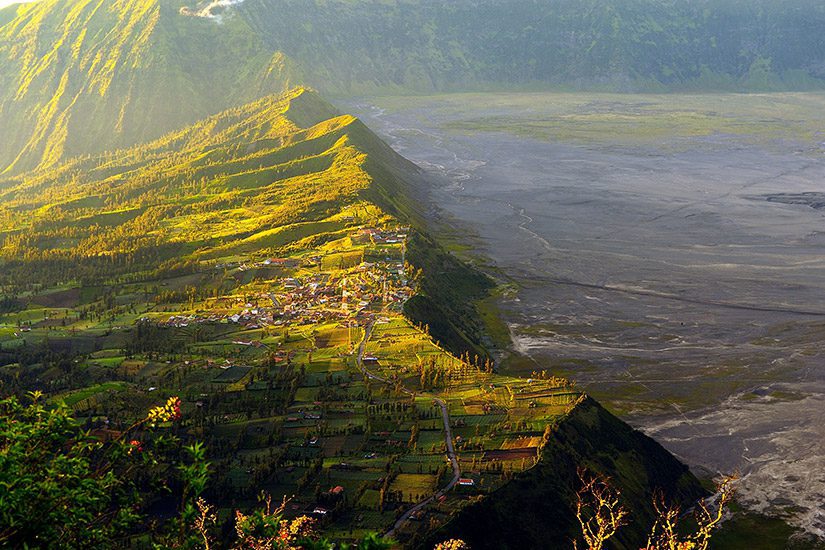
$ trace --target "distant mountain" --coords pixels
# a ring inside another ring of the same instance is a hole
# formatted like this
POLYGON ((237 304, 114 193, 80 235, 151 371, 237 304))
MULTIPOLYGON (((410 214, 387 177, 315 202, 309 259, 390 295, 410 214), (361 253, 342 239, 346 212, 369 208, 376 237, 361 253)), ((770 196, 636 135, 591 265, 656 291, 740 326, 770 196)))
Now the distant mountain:
POLYGON ((0 172, 19 172, 40 165, 51 166, 73 156, 95 153, 141 143, 225 108, 288 88, 293 75, 287 61, 267 48, 239 17, 219 25, 207 19, 179 15, 184 2, 172 0, 41 0, 35 3, 12 6, 0 11, 0 126, 3 130, 0 145, 0 172))
POLYGON ((822 86, 825 75, 825 4, 815 0, 497 0, 453 0, 447 3, 419 0, 248 0, 236 8, 269 46, 283 52, 306 69, 310 84, 326 92, 355 93, 397 89, 418 91, 561 86, 620 90, 690 88, 758 89, 822 86))
POLYGON ((221 110, 304 83, 328 94, 347 95, 366 93, 456 91, 476 89, 581 88, 613 90, 729 89, 750 90, 817 88, 825 86, 825 5, 815 0, 529 0, 455 0, 448 2, 405 0, 41 0, 0 10, 0 128, 4 129, 0 151, 0 172, 17 173, 40 165, 51 166, 73 156, 98 153, 143 142, 221 110))

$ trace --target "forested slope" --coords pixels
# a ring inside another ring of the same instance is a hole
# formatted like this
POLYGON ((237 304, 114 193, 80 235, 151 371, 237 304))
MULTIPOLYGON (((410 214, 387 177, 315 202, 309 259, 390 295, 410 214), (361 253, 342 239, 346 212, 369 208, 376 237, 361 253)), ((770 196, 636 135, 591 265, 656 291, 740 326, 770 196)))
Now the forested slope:
POLYGON ((766 0, 458 0, 444 3, 413 0, 337 0, 307 3, 300 0, 248 0, 237 9, 267 44, 299 62, 314 85, 327 92, 354 93, 393 90, 463 90, 481 87, 505 88, 560 86, 626 90, 637 89, 698 88, 763 89, 820 85, 825 73, 825 42, 820 38, 825 19, 825 6, 813 0, 777 2, 766 0))

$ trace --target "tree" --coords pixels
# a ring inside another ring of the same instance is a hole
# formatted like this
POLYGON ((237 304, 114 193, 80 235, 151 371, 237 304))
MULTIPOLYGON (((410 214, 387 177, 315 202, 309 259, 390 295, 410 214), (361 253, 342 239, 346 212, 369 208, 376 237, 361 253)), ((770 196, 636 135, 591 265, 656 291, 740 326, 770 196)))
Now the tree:
POLYGON ((151 430, 145 431, 143 439, 133 438, 140 429, 180 419, 179 400, 173 397, 165 405, 152 409, 146 417, 121 434, 111 434, 108 441, 84 431, 65 405, 46 407, 39 392, 32 392, 23 401, 14 396, 0 401, 0 540, 0 546, 18 547, 83 548, 106 546, 131 535, 144 519, 142 511, 146 499, 167 488, 168 481, 177 478, 172 462, 182 450, 179 442, 151 430))
POLYGON ((283 513, 287 503, 285 499, 279 507, 273 508, 271 496, 261 495, 259 500, 265 504, 265 508, 246 515, 237 510, 235 527, 237 542, 233 547, 237 550, 290 550, 301 547, 300 540, 311 540, 315 537, 314 526, 315 521, 307 516, 301 516, 293 520, 283 519, 283 513))
MULTIPOLYGON (((657 516, 650 532, 646 546, 640 550, 707 550, 712 534, 719 526, 724 516, 725 508, 733 498, 735 477, 727 475, 717 485, 717 492, 712 502, 707 499, 700 500, 695 506, 693 516, 695 527, 691 532, 681 527, 680 520, 682 516, 680 507, 666 504, 664 495, 659 489, 654 493, 653 506, 657 516)), ((588 550, 601 550, 606 542, 627 522, 628 512, 620 502, 620 492, 612 486, 607 478, 587 472, 584 468, 578 468, 578 474, 582 484, 577 493, 576 514, 580 524, 583 538, 588 550)), ((573 540, 573 548, 578 549, 578 541, 573 540)))
POLYGON ((438 544, 434 548, 434 550, 470 550, 470 546, 466 544, 463 540, 457 539, 451 539, 438 544))
POLYGON ((686 534, 679 534, 681 512, 678 506, 666 505, 663 493, 659 490, 654 496, 653 504, 657 514, 657 518, 651 530, 645 550, 707 550, 713 532, 720 524, 724 516, 725 506, 733 499, 735 476, 725 476, 717 484, 716 502, 712 503, 705 499, 700 500, 695 507, 693 515, 696 525, 694 532, 686 534))
MULTIPOLYGON (((279 506, 273 507, 271 496, 261 493, 259 500, 264 506, 248 515, 236 510, 235 528, 236 540, 230 547, 235 550, 389 550, 395 544, 392 540, 373 533, 366 534, 362 540, 354 544, 334 543, 326 539, 318 539, 315 530, 315 520, 306 516, 301 516, 292 520, 284 519, 283 514, 289 500, 284 500, 279 506)), ((194 529, 198 534, 193 540, 195 547, 211 550, 214 540, 210 532, 216 521, 216 515, 214 509, 202 499, 198 499, 197 504, 199 512, 193 523, 194 529)))
POLYGON ((283 519, 284 505, 273 508, 271 498, 262 496, 265 507, 248 514, 236 511, 234 544, 218 544, 210 531, 217 519, 216 511, 200 497, 210 477, 202 443, 185 446, 176 438, 162 433, 164 427, 181 419, 180 399, 172 397, 165 404, 151 409, 146 416, 121 433, 111 433, 109 440, 84 431, 65 405, 46 406, 40 393, 32 393, 24 400, 12 397, 0 401, 0 547, 80 549, 129 546, 133 537, 147 538, 158 548, 200 548, 229 547, 239 550, 333 550, 389 550, 394 542, 374 534, 367 535, 356 545, 335 545, 325 540, 317 540, 312 519, 304 516, 291 520, 283 519), (180 501, 178 513, 165 524, 146 530, 152 524, 145 508, 153 497, 170 491, 173 485, 179 487, 180 501))
MULTIPOLYGON (((620 502, 620 492, 612 486, 607 478, 589 472, 585 469, 580 467, 577 472, 582 485, 577 492, 576 505, 576 516, 581 526, 583 538, 588 550, 601 550, 607 540, 614 536, 619 529, 627 523, 628 512, 620 502)), ((578 549, 578 541, 573 540, 574 549, 578 549)))

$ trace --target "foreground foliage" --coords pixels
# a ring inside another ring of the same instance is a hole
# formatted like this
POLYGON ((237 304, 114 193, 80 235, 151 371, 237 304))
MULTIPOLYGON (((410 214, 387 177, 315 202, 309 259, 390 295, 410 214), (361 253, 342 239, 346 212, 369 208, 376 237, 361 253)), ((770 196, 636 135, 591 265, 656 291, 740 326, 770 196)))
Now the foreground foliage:
MULTIPOLYGON (((156 432, 160 425, 180 421, 179 400, 175 398, 151 410, 145 418, 122 433, 93 435, 82 429, 64 405, 46 406, 40 394, 34 393, 24 400, 12 397, 0 401, 0 513, 0 545, 5 547, 50 548, 87 548, 120 546, 149 537, 162 547, 219 548, 210 530, 216 520, 215 510, 200 496, 208 480, 208 466, 202 445, 183 446, 178 438, 156 432), (152 498, 173 491, 177 480, 179 484, 179 515, 148 533, 142 532, 148 521, 146 506, 152 498)), ((247 550, 330 549, 337 546, 327 540, 317 538, 313 520, 305 516, 284 520, 284 504, 273 508, 271 497, 261 497, 265 506, 247 514, 236 510, 234 548, 247 550)), ((340 545, 336 547, 364 550, 382 550, 390 547, 391 541, 371 534, 355 546, 340 545)))
POLYGON ((145 520, 144 510, 149 498, 167 493, 176 485, 196 485, 189 490, 201 491, 203 483, 189 463, 184 465, 184 453, 191 453, 198 461, 198 447, 183 448, 179 440, 162 429, 153 430, 147 426, 153 422, 171 423, 178 419, 166 409, 174 409, 174 403, 159 408, 124 432, 100 432, 94 435, 82 428, 65 405, 46 406, 40 394, 34 393, 24 400, 12 397, 0 401, 0 494, 0 543, 11 546, 85 548, 109 544, 129 533, 145 520), (180 471, 174 465, 175 461, 182 464, 180 471))
MULTIPOLYGON (((693 525, 684 527, 682 509, 677 505, 668 503, 664 493, 657 489, 652 500, 656 516, 646 544, 641 550, 707 550, 713 533, 719 526, 733 497, 735 477, 724 477, 716 484, 717 493, 713 503, 704 498, 697 502, 693 511, 693 525)), ((608 478, 588 471, 584 468, 579 468, 580 488, 577 492, 576 509, 586 550, 602 550, 606 544, 623 526, 628 524, 631 513, 622 503, 621 492, 613 486, 608 478)), ((579 548, 578 540, 573 540, 574 549, 579 548)))

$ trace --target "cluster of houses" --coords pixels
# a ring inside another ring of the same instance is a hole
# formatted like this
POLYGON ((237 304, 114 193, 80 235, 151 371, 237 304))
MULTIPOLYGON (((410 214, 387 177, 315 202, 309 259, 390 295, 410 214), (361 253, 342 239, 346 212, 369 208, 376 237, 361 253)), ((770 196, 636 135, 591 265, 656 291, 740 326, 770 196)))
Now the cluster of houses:
MULTIPOLYGON (((181 328, 202 324, 233 324, 249 330, 273 326, 342 321, 368 313, 371 305, 378 303, 391 306, 405 303, 415 293, 408 280, 402 253, 401 260, 387 258, 383 261, 363 261, 356 268, 321 272, 322 258, 318 256, 295 258, 269 257, 255 263, 240 262, 215 266, 219 268, 237 267, 241 271, 254 268, 278 267, 285 270, 282 277, 273 282, 270 290, 254 295, 222 297, 207 311, 184 314, 175 314, 160 322, 161 326, 181 328)), ((360 229, 350 235, 353 242, 368 245, 404 246, 409 234, 409 228, 371 228, 360 229)), ((237 345, 255 345, 255 342, 237 341, 237 345)))
POLYGON ((409 227, 401 228, 392 229, 372 228, 363 228, 352 234, 350 236, 354 243, 361 244, 392 245, 405 243, 409 233, 409 227))
MULTIPOLYGON (((218 323, 225 324, 231 323, 240 325, 248 329, 255 329, 273 324, 274 318, 271 312, 267 311, 262 308, 247 308, 238 313, 224 313, 226 314, 213 313, 206 315, 197 314, 179 315, 173 315, 157 324, 164 326, 178 328, 184 328, 192 325, 205 324, 214 324, 218 323)), ((144 318, 143 321, 148 321, 148 318, 144 318)))
POLYGON ((346 273, 331 275, 324 273, 316 273, 306 278, 286 277, 278 280, 273 292, 261 294, 254 298, 254 303, 236 299, 225 305, 235 310, 222 313, 213 310, 207 314, 172 315, 160 325, 179 328, 206 323, 230 323, 240 325, 249 330, 269 326, 280 326, 291 323, 317 323, 333 320, 343 320, 366 309, 372 304, 377 302, 403 304, 415 293, 407 283, 403 264, 378 262, 366 263, 346 273))
POLYGON ((293 268, 298 268, 301 264, 301 260, 294 258, 269 258, 265 260, 256 264, 255 263, 256 267, 272 267, 293 268))
POLYGON ((225 264, 216 266, 220 268, 229 267, 237 267, 241 272, 256 268, 278 267, 285 269, 293 269, 303 266, 308 267, 316 264, 318 259, 314 256, 309 258, 267 258, 261 261, 249 264, 245 262, 240 262, 236 264, 225 264))

